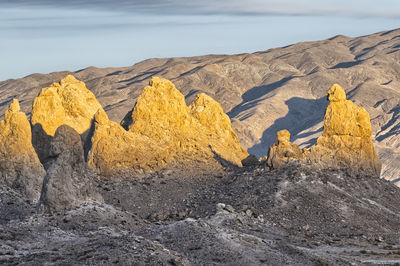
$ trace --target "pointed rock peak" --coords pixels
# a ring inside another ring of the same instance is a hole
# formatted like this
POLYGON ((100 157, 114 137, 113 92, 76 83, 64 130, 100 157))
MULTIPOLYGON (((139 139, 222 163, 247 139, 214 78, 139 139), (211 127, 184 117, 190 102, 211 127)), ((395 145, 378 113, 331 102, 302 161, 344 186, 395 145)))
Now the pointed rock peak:
POLYGON ((277 132, 277 142, 278 144, 285 143, 289 143, 290 141, 290 132, 288 130, 284 129, 285 130, 281 130, 277 132))
POLYGON ((81 81, 80 81, 77 79, 72 75, 68 75, 60 81, 60 85, 63 86, 64 86, 68 84, 80 84, 82 83, 85 84, 81 81))
POLYGON ((31 127, 25 113, 21 112, 18 100, 14 99, 5 114, 4 120, 0 121, 0 160, 1 164, 0 181, 0 186, 4 184, 18 191, 27 196, 27 198, 33 202, 38 200, 41 182, 44 176, 44 170, 31 143, 31 127))
POLYGON ((346 100, 345 90, 336 84, 329 89, 328 94, 330 102, 326 110, 324 120, 324 127, 322 136, 317 139, 317 144, 308 150, 300 151, 296 144, 290 143, 290 133, 286 130, 282 130, 277 133, 278 142, 270 147, 268 163, 273 168, 281 167, 288 162, 288 158, 311 164, 317 168, 343 168, 364 175, 379 177, 381 169, 381 163, 375 151, 371 138, 371 125, 369 115, 365 109, 354 104, 353 102, 346 100), (296 149, 295 155, 289 155, 296 149))
POLYGON ((31 120, 32 125, 39 124, 41 125, 46 134, 53 136, 58 127, 64 124, 68 125, 81 134, 90 128, 91 122, 95 113, 102 108, 100 104, 91 91, 87 89, 84 82, 78 80, 71 75, 68 75, 59 83, 56 83, 47 88, 42 89, 41 93, 35 99, 33 104, 31 120))
POLYGON ((166 79, 162 78, 160 78, 155 76, 151 78, 149 82, 149 86, 151 86, 157 89, 170 88, 168 89, 175 88, 174 84, 170 81, 166 79))
POLYGON ((346 95, 345 91, 340 85, 336 84, 332 85, 327 94, 328 98, 330 102, 334 102, 345 101, 346 99, 346 95))
POLYGON ((14 113, 20 112, 20 105, 18 100, 17 99, 13 99, 13 100, 9 107, 8 111, 14 113))
MULTIPOLYGON (((13 100, 9 106, 8 110, 5 113, 5 117, 4 115, 5 121, 9 121, 13 115, 20 112, 20 108, 19 101, 17 99, 13 99, 13 100)), ((25 117, 25 114, 24 115, 25 117)))
POLYGON ((102 125, 108 123, 109 119, 106 113, 103 109, 97 109, 99 110, 95 113, 94 118, 95 122, 98 124, 102 125))
POLYGON ((186 104, 184 95, 177 90, 170 80, 154 77, 149 81, 150 86, 146 86, 139 97, 135 106, 132 112, 132 123, 129 127, 129 130, 134 132, 143 134, 149 136, 157 136, 161 138, 161 136, 170 134, 167 132, 174 132, 178 128, 186 127, 191 124, 190 119, 189 110, 186 104))

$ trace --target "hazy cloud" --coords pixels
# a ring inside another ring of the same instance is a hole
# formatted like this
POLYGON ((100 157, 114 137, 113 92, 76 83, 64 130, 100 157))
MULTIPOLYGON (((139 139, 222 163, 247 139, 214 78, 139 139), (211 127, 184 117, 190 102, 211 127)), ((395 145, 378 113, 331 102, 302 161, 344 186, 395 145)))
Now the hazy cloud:
POLYGON ((84 9, 97 9, 136 12, 157 13, 182 14, 253 14, 264 15, 268 14, 277 15, 316 15, 361 16, 390 17, 400 17, 400 2, 396 0, 323 0, 245 0, 208 0, 198 1, 176 0, 87 0, 83 1, 79 0, 2 0, 0 4, 12 6, 35 6, 62 7, 84 9))

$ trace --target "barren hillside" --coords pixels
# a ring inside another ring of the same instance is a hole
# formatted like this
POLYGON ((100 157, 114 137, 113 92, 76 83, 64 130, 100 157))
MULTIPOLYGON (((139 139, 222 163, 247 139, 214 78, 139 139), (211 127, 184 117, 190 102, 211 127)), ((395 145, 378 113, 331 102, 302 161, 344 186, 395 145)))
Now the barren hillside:
MULTIPOLYGON (((185 96, 189 103, 200 92, 205 92, 221 103, 224 109, 229 115, 242 143, 250 152, 260 156, 265 155, 269 146, 274 142, 276 132, 281 129, 288 129, 292 134, 292 141, 304 147, 310 146, 321 133, 324 111, 328 102, 325 96, 326 91, 335 82, 345 88, 349 99, 366 108, 370 115, 373 128, 375 144, 383 165, 382 176, 395 181, 400 175, 400 29, 355 38, 337 36, 327 40, 294 44, 290 46, 250 54, 228 55, 212 55, 186 58, 154 59, 147 60, 130 67, 101 69, 92 67, 75 72, 75 76, 84 81, 100 102, 111 119, 119 122, 134 105, 142 89, 154 75, 170 79, 185 96)), ((34 74, 24 78, 0 82, 0 114, 4 115, 6 109, 13 98, 19 98, 22 110, 29 113, 31 109, 33 98, 37 96, 41 89, 63 78, 67 72, 60 72, 48 74, 34 74)))

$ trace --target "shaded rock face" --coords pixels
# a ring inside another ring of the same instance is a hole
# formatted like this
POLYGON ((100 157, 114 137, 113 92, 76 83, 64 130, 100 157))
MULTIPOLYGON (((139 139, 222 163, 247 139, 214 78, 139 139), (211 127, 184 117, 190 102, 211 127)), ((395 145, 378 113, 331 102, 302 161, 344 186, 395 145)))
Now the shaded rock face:
POLYGON ((50 148, 49 152, 51 159, 48 163, 47 173, 44 181, 39 204, 39 207, 43 207, 49 211, 59 211, 72 208, 79 205, 85 201, 90 200, 102 201, 102 197, 96 192, 93 183, 96 176, 88 166, 84 159, 84 154, 80 135, 74 129, 67 125, 62 125, 57 130, 50 144, 50 148))
POLYGON ((86 88, 85 83, 76 79, 72 75, 68 75, 58 83, 55 83, 48 87, 42 89, 39 95, 35 98, 33 103, 31 120, 33 137, 32 142, 35 148, 41 162, 46 165, 49 158, 48 150, 50 149, 49 144, 57 129, 62 125, 68 125, 74 129, 85 138, 86 133, 90 128, 93 117, 97 110, 102 108, 100 104, 91 91, 86 88))
POLYGON ((346 99, 346 95, 344 89, 335 83, 328 92, 328 98, 330 102, 326 110, 324 121, 324 128, 322 136, 317 139, 317 144, 309 149, 301 151, 299 147, 289 141, 290 137, 290 133, 286 130, 279 131, 277 134, 278 140, 276 144, 272 145, 269 151, 268 166, 275 168, 279 168, 286 164, 291 159, 309 163, 319 168, 347 168, 352 170, 357 173, 379 177, 382 164, 375 151, 371 139, 371 135, 372 131, 368 112, 363 108, 346 99))
POLYGON ((14 189, 23 195, 32 202, 35 202, 39 199, 42 182, 45 175, 45 172, 31 143, 31 127, 25 114, 21 112, 18 100, 14 99, 5 114, 4 120, 0 121, 0 183, 4 184, 14 189))
POLYGON ((142 93, 139 97, 137 103, 132 112, 132 123, 128 127, 129 131, 149 137, 152 141, 169 150, 170 156, 177 156, 183 158, 209 158, 214 152, 226 160, 241 166, 241 160, 247 157, 248 153, 240 144, 237 136, 232 129, 230 119, 223 111, 221 106, 214 100, 210 97, 204 94, 199 94, 191 105, 187 106, 185 102, 185 98, 175 87, 170 81, 156 77, 152 77, 148 86, 144 88, 142 93))

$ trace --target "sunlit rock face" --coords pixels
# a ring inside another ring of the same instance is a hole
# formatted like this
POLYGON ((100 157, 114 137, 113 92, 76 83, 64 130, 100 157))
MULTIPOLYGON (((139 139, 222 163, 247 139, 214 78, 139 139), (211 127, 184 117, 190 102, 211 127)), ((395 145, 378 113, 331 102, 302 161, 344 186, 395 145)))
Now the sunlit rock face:
POLYGON ((186 105, 184 97, 169 80, 153 77, 150 81, 149 85, 144 88, 135 106, 121 125, 109 120, 105 112, 101 109, 96 113, 94 121, 94 129, 91 140, 91 146, 88 156, 89 165, 96 169, 99 174, 107 176, 122 175, 130 171, 140 172, 160 169, 169 163, 180 162, 186 163, 193 162, 205 162, 217 156, 234 164, 240 165, 242 160, 248 156, 247 152, 240 146, 238 138, 231 128, 229 117, 223 112, 221 106, 211 98, 203 94, 198 95, 196 99, 190 106, 186 105))
POLYGON ((247 151, 241 146, 238 137, 232 128, 230 118, 224 113, 220 104, 209 96, 203 93, 197 95, 195 99, 189 107, 190 113, 194 119, 198 121, 203 128, 200 132, 205 134, 206 143, 219 155, 226 160, 234 163, 240 165, 242 160, 246 158, 248 155, 247 151))
POLYGON ((351 168, 362 173, 379 177, 381 169, 381 162, 376 153, 371 140, 371 133, 372 133, 369 115, 365 109, 356 105, 352 102, 346 99, 345 90, 335 83, 328 92, 328 98, 330 102, 326 110, 324 121, 324 128, 323 135, 319 137, 315 146, 311 148, 309 156, 311 163, 321 163, 333 168, 344 167, 351 168))
POLYGON ((343 88, 336 84, 329 89, 327 96, 330 102, 326 110, 324 121, 324 128, 322 136, 317 139, 317 144, 309 149, 299 153, 300 150, 297 145, 290 143, 288 132, 284 134, 283 131, 278 132, 278 143, 271 146, 268 162, 271 167, 278 168, 291 159, 309 163, 319 168, 347 168, 357 173, 362 174, 380 177, 381 163, 374 149, 371 139, 371 126, 368 112, 363 108, 346 99, 346 95, 343 88))
POLYGON ((290 132, 287 130, 282 130, 277 133, 277 142, 270 147, 268 154, 267 165, 272 168, 280 168, 284 166, 289 162, 293 160, 298 161, 305 162, 305 156, 302 151, 297 145, 290 142, 290 132))
POLYGON ((155 143, 168 150, 171 156, 176 156, 180 159, 197 157, 198 159, 211 157, 216 154, 226 160, 241 166, 241 160, 247 157, 248 153, 240 144, 237 135, 232 131, 230 119, 223 111, 220 104, 205 94, 199 94, 190 106, 186 105, 184 97, 169 80, 153 77, 150 81, 149 86, 145 87, 137 102, 132 112, 132 123, 128 126, 129 131, 149 137, 155 143))
POLYGON ((20 106, 18 100, 14 99, 5 114, 5 118, 0 123, 0 181, 3 185, 7 185, 23 195, 32 202, 35 202, 39 199, 41 187, 45 172, 31 143, 31 126, 25 114, 20 111, 20 106))
POLYGON ((98 109, 103 109, 91 91, 87 89, 85 83, 76 79, 72 75, 68 75, 58 83, 54 83, 49 87, 42 89, 38 97, 36 97, 33 103, 31 122, 33 126, 40 124, 42 128, 47 135, 53 136, 59 126, 64 125, 64 124, 70 126, 80 134, 82 134, 90 128, 92 118, 98 109))
POLYGON ((111 176, 129 174, 133 172, 141 172, 153 169, 160 169, 167 163, 170 158, 168 150, 153 143, 149 137, 127 131, 123 127, 117 123, 109 120, 106 113, 101 109, 95 114, 94 125, 94 132, 91 141, 91 148, 88 155, 88 162, 91 167, 97 171, 97 173, 103 176, 111 176))

